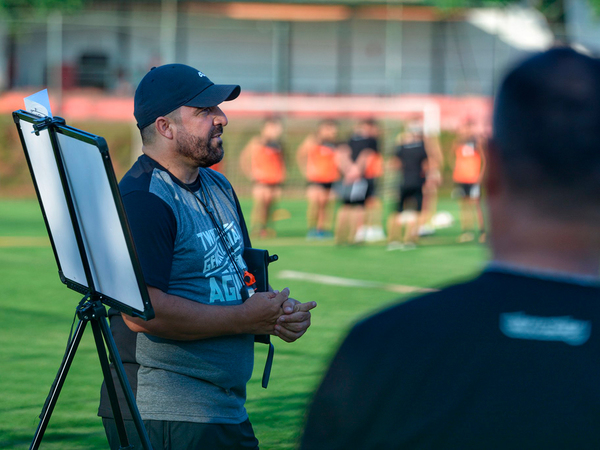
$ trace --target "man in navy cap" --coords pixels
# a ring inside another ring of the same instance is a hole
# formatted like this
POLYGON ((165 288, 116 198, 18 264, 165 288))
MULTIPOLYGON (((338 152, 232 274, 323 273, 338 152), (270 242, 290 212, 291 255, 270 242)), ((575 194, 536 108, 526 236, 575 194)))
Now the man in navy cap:
MULTIPOLYGON (((289 289, 251 294, 244 282, 245 263, 242 256, 244 249, 250 246, 246 225, 236 196, 229 182, 220 173, 207 169, 223 158, 222 133, 228 121, 218 104, 237 98, 240 92, 238 85, 215 85, 201 72, 187 65, 171 64, 152 69, 141 81, 135 93, 134 114, 142 136, 143 154, 120 182, 121 193, 156 317, 148 322, 110 311, 111 326, 132 385, 141 415, 154 448, 177 449, 255 449, 259 446, 245 409, 246 385, 252 374, 254 335, 274 335, 290 343, 302 336, 310 325, 310 310, 316 306, 315 302, 301 303, 289 297, 289 289)), ((104 388, 99 413, 103 420, 111 448, 119 448, 119 439, 104 388)), ((129 438, 137 448, 140 444, 132 422, 125 420, 129 438)))

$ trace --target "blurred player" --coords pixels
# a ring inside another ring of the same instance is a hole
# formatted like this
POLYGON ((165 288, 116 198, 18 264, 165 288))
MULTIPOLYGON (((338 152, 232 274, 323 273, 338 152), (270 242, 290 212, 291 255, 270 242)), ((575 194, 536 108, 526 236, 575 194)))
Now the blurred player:
POLYGON ((438 190, 442 183, 442 172, 444 160, 440 146, 439 137, 435 135, 428 135, 423 132, 425 146, 428 156, 428 167, 425 184, 423 186, 423 209, 420 222, 419 231, 419 236, 430 235, 434 233, 435 227, 431 224, 431 220, 437 211, 438 199, 438 190))
POLYGON ((390 169, 401 172, 403 178, 400 187, 400 195, 396 212, 391 214, 388 220, 388 250, 409 250, 415 248, 418 237, 418 230, 423 204, 423 186, 425 182, 428 168, 428 155, 426 151, 421 129, 413 125, 405 132, 400 135, 401 139, 395 154, 390 161, 390 169), (412 210, 406 211, 407 204, 412 202, 412 210), (404 227, 404 233, 401 232, 404 227))
POLYGON ((341 346, 312 403, 300 450, 392 449, 468 450, 527 449, 600 449, 600 358, 600 274, 600 61, 563 46, 532 57, 512 70, 500 85, 494 107, 493 139, 487 149, 489 168, 485 181, 490 222, 491 262, 479 276, 395 306, 357 324, 341 346))
POLYGON ((254 182, 253 193, 253 208, 251 216, 251 227, 252 233, 260 237, 274 236, 275 231, 268 228, 274 206, 281 195, 281 186, 285 179, 286 171, 281 140, 283 129, 281 120, 277 118, 269 118, 263 125, 260 135, 252 138, 240 155, 241 168, 245 175, 254 182))
POLYGON ((300 146, 297 153, 297 160, 300 170, 308 182, 307 195, 308 204, 307 213, 308 234, 307 239, 319 239, 331 237, 331 215, 330 208, 332 201, 332 186, 339 178, 337 149, 338 145, 338 123, 332 120, 325 120, 319 124, 316 134, 309 135, 300 146))
POLYGON ((459 130, 456 140, 453 146, 453 152, 455 156, 453 179, 456 185, 456 191, 460 198, 460 216, 462 233, 459 238, 459 242, 468 242, 475 239, 475 218, 478 222, 479 242, 485 242, 484 218, 480 201, 480 185, 485 167, 485 159, 482 149, 482 143, 476 132, 475 122, 469 119, 459 130))
POLYGON ((347 144, 340 146, 338 153, 338 164, 342 177, 342 184, 339 193, 343 204, 337 212, 335 238, 337 244, 351 243, 364 241, 365 233, 363 226, 365 219, 365 204, 369 191, 369 183, 366 177, 366 169, 371 158, 375 153, 377 142, 370 134, 371 121, 363 120, 356 124, 354 131, 347 144), (358 235, 358 230, 362 230, 362 234, 358 235))
POLYGON ((379 148, 379 142, 380 130, 377 122, 373 119, 365 119, 364 124, 368 138, 371 140, 372 151, 367 158, 364 176, 368 183, 367 196, 365 203, 365 223, 363 228, 358 230, 357 235, 358 240, 364 240, 368 242, 373 242, 385 240, 385 235, 382 224, 383 205, 380 199, 377 195, 377 186, 379 178, 383 175, 383 157, 379 148))

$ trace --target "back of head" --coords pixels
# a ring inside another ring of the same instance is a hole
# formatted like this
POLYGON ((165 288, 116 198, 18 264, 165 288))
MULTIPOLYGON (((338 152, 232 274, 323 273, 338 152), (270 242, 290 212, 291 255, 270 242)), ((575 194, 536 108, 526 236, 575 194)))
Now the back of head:
POLYGON ((510 72, 503 81, 497 95, 494 114, 494 143, 503 166, 503 171, 509 190, 522 199, 532 200, 531 205, 554 214, 591 213, 597 218, 600 211, 600 63, 597 59, 586 56, 568 48, 556 48, 529 58, 510 72))

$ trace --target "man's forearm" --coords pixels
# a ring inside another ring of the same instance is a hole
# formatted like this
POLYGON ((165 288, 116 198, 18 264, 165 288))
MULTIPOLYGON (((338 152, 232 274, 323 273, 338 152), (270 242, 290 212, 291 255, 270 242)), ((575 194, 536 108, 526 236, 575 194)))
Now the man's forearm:
POLYGON ((145 321, 131 316, 122 315, 129 328, 136 332, 142 332, 163 338, 177 340, 195 340, 227 335, 239 334, 244 333, 243 315, 238 305, 234 306, 208 305, 165 293, 155 288, 149 287, 149 291, 153 308, 155 312, 155 318, 149 321, 145 321))
POLYGON ((228 335, 245 334, 272 334, 278 316, 277 312, 279 308, 264 301, 259 305, 255 298, 249 307, 238 305, 227 306, 217 305, 208 305, 165 293, 157 288, 149 287, 149 292, 155 313, 155 318, 149 321, 123 315, 126 324, 132 331, 145 333, 167 339, 180 340, 196 340, 228 335), (272 321, 273 328, 269 327, 272 321))

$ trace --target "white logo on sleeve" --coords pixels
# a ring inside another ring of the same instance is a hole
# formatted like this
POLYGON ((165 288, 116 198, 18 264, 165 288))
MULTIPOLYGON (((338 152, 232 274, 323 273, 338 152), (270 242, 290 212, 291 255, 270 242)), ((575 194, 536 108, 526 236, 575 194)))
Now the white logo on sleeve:
POLYGON ((200 71, 198 71, 198 74, 200 78, 205 77, 206 77, 206 75, 200 71))
POLYGON ((574 346, 581 345, 588 341, 591 334, 591 321, 576 320, 570 316, 548 317, 531 316, 521 312, 500 314, 500 329, 503 334, 510 338, 546 341, 561 341, 574 346))

